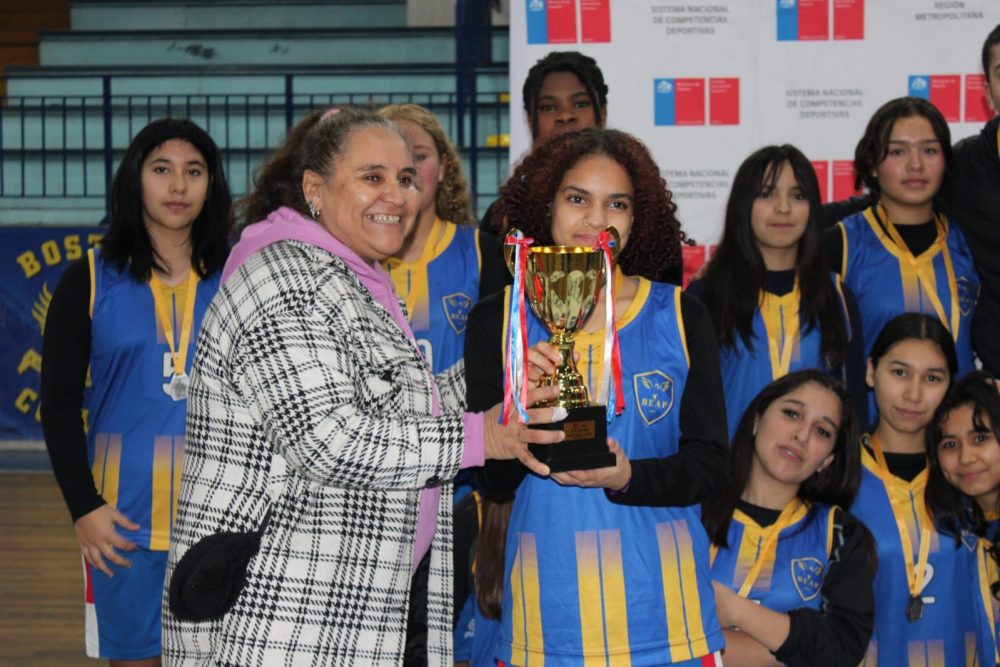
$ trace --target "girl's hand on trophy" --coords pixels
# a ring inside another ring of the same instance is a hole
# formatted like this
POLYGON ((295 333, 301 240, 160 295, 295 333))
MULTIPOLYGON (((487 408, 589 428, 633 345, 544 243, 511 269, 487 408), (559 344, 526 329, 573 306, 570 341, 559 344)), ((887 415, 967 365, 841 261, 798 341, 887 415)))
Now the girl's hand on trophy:
MULTIPOLYGON (((485 455, 487 459, 517 459, 531 471, 542 476, 549 476, 549 468, 534 457, 528 448, 528 444, 554 444, 565 440, 565 433, 561 430, 545 430, 529 428, 527 424, 520 424, 516 410, 512 407, 506 425, 499 424, 499 419, 503 406, 501 402, 486 412, 484 420, 485 434, 485 455)), ((564 420, 567 415, 565 408, 540 407, 527 409, 530 424, 552 423, 564 420)), ((531 405, 558 397, 559 391, 558 386, 530 388, 527 393, 527 404, 531 405)))
POLYGON ((621 493, 625 491, 631 479, 631 465, 629 459, 620 446, 613 438, 607 438, 608 450, 615 454, 616 461, 615 466, 589 470, 558 472, 549 476, 561 485, 574 485, 584 487, 598 487, 621 493))
POLYGON ((554 374, 558 365, 561 361, 561 356, 555 347, 546 341, 542 341, 529 348, 527 356, 528 364, 527 379, 529 383, 529 388, 537 387, 539 382, 543 376, 554 374))

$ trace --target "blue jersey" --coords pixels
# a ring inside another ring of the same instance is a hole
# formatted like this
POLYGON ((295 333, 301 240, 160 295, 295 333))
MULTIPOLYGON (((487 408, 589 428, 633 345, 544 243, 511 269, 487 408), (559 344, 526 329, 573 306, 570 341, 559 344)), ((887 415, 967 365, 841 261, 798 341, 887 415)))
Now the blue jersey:
POLYGON ((910 593, 903 553, 904 548, 911 549, 914 564, 918 558, 921 525, 930 524, 924 508, 927 469, 909 482, 883 471, 868 450, 862 448, 862 479, 859 492, 850 512, 872 532, 877 549, 878 566, 873 586, 876 608, 874 633, 863 665, 914 667, 975 664, 976 636, 970 581, 975 577, 976 561, 975 541, 964 539, 958 547, 953 537, 939 534, 931 523, 929 559, 918 593, 923 601, 923 613, 921 619, 911 622, 907 620, 906 611, 910 593), (890 503, 894 497, 913 544, 904 546, 890 503))
MULTIPOLYGON (((505 564, 503 615, 496 657, 512 665, 577 665, 582 663, 658 665, 695 659, 721 649, 724 640, 716 616, 708 566, 708 539, 700 521, 700 507, 628 507, 609 502, 602 489, 562 486, 551 480, 528 475, 517 490, 508 530, 505 564)), ((678 287, 640 280, 634 300, 618 322, 626 409, 608 426, 608 435, 618 441, 630 458, 664 457, 678 453, 679 410, 689 366, 678 287)), ((592 398, 600 382, 603 332, 575 334, 580 373, 589 381, 592 398)), ((544 326, 529 312, 528 335, 531 344, 550 337, 544 326)))
MULTIPOLYGON (((105 501, 141 527, 126 537, 149 550, 168 550, 171 524, 175 513, 183 453, 187 400, 175 400, 167 393, 173 370, 171 353, 156 312, 151 284, 136 282, 127 272, 104 260, 99 252, 90 251, 91 303, 91 344, 90 367, 92 389, 86 406, 89 412, 88 457, 96 487, 105 501)), ((195 290, 194 316, 185 369, 190 374, 200 322, 220 283, 217 273, 190 286, 195 290)), ((168 303, 175 340, 179 346, 184 299, 175 299, 180 303, 168 303)))
POLYGON ((993 665, 1000 661, 1000 601, 992 594, 991 587, 1000 577, 996 562, 988 551, 990 544, 987 540, 982 540, 977 551, 977 570, 972 593, 975 603, 975 617, 977 628, 977 645, 980 666, 993 665))
POLYGON ((741 588, 755 563, 763 558, 759 573, 745 597, 775 611, 786 612, 799 608, 820 609, 822 598, 820 594, 824 579, 829 569, 828 557, 832 546, 835 506, 823 504, 809 505, 802 502, 791 517, 791 521, 778 535, 776 546, 764 551, 770 534, 768 530, 778 526, 762 527, 750 517, 738 509, 734 512, 727 534, 727 548, 712 547, 711 577, 738 592, 741 588))
MULTIPOLYGON (((974 369, 971 335, 973 312, 979 289, 979 280, 969 248, 960 230, 942 216, 939 220, 938 237, 928 249, 914 258, 908 249, 899 247, 885 234, 872 208, 845 218, 840 224, 843 241, 843 262, 840 273, 844 282, 855 295, 860 313, 865 355, 869 355, 874 341, 887 322, 905 312, 920 312, 938 316, 951 333, 956 345, 959 378, 974 369)), ((871 414, 876 414, 872 404, 871 414)))
POLYGON ((464 336, 469 312, 478 299, 481 261, 478 239, 480 234, 475 227, 461 226, 436 219, 421 257, 413 263, 406 263, 394 258, 387 259, 384 264, 394 284, 397 294, 406 304, 410 324, 419 346, 434 374, 438 374, 450 368, 464 356, 464 336))
MULTIPOLYGON (((827 373, 831 370, 821 354, 821 334, 819 326, 810 326, 799 321, 800 293, 797 280, 792 292, 780 296, 766 292, 762 294, 761 305, 754 314, 752 325, 753 345, 749 350, 739 335, 735 337, 734 345, 720 346, 720 357, 730 439, 734 436, 743 413, 760 390, 788 372, 815 368, 827 373), (788 366, 782 369, 780 358, 783 352, 787 355, 788 366)), ((832 279, 839 294, 845 322, 849 321, 838 277, 833 274, 832 279)))

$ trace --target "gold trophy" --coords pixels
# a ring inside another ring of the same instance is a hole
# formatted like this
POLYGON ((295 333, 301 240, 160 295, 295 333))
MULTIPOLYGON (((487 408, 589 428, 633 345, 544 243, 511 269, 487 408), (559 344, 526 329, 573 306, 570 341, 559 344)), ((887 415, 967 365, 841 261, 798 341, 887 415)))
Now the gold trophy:
MULTIPOLYGON (((531 246, 526 248, 525 295, 534 313, 547 327, 551 335, 549 342, 560 352, 561 360, 554 374, 542 376, 540 386, 559 386, 560 392, 557 398, 531 407, 564 407, 569 415, 561 422, 532 426, 532 428, 564 430, 566 437, 563 442, 553 445, 529 445, 529 449, 538 460, 547 464, 552 472, 601 468, 615 465, 615 457, 607 448, 607 429, 606 406, 591 404, 586 384, 574 365, 574 333, 582 327, 593 311, 606 279, 603 250, 585 247, 553 246, 531 246)), ((505 255, 510 271, 514 273, 514 254, 512 246, 505 246, 505 255)), ((610 226, 608 230, 615 242, 615 249, 620 248, 618 231, 610 226)))

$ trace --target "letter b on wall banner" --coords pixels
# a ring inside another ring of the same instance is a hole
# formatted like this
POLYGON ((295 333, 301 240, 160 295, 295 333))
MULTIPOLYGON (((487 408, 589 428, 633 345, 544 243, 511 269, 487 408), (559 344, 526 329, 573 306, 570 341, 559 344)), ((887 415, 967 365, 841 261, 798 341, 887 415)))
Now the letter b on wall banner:
POLYGON ((0 246, 0 339, 4 343, 0 349, 0 440, 38 440, 42 438, 40 423, 40 375, 42 359, 42 334, 52 296, 62 273, 69 264, 84 257, 88 248, 93 247, 105 231, 99 228, 45 227, 2 227, 3 242, 0 246))

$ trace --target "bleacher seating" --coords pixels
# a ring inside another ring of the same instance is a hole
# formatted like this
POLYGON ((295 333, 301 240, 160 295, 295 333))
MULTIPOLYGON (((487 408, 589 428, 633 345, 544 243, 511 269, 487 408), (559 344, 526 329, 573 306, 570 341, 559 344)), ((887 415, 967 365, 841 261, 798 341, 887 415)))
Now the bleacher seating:
POLYGON ((132 135, 151 119, 167 115, 186 116, 205 127, 224 151, 228 178, 235 194, 243 194, 251 184, 252 170, 281 139, 287 127, 315 107, 357 103, 417 102, 432 108, 461 149, 475 178, 480 213, 494 197, 505 170, 508 151, 496 137, 507 132, 507 31, 495 28, 489 38, 491 64, 477 69, 476 113, 459 124, 456 93, 454 29, 435 28, 405 29, 405 2, 398 0, 318 0, 281 3, 259 0, 217 0, 199 3, 165 0, 122 2, 79 0, 70 3, 71 30, 40 32, 39 65, 7 67, 7 93, 0 110, 0 222, 10 224, 74 224, 98 222, 104 215, 105 184, 132 135))

